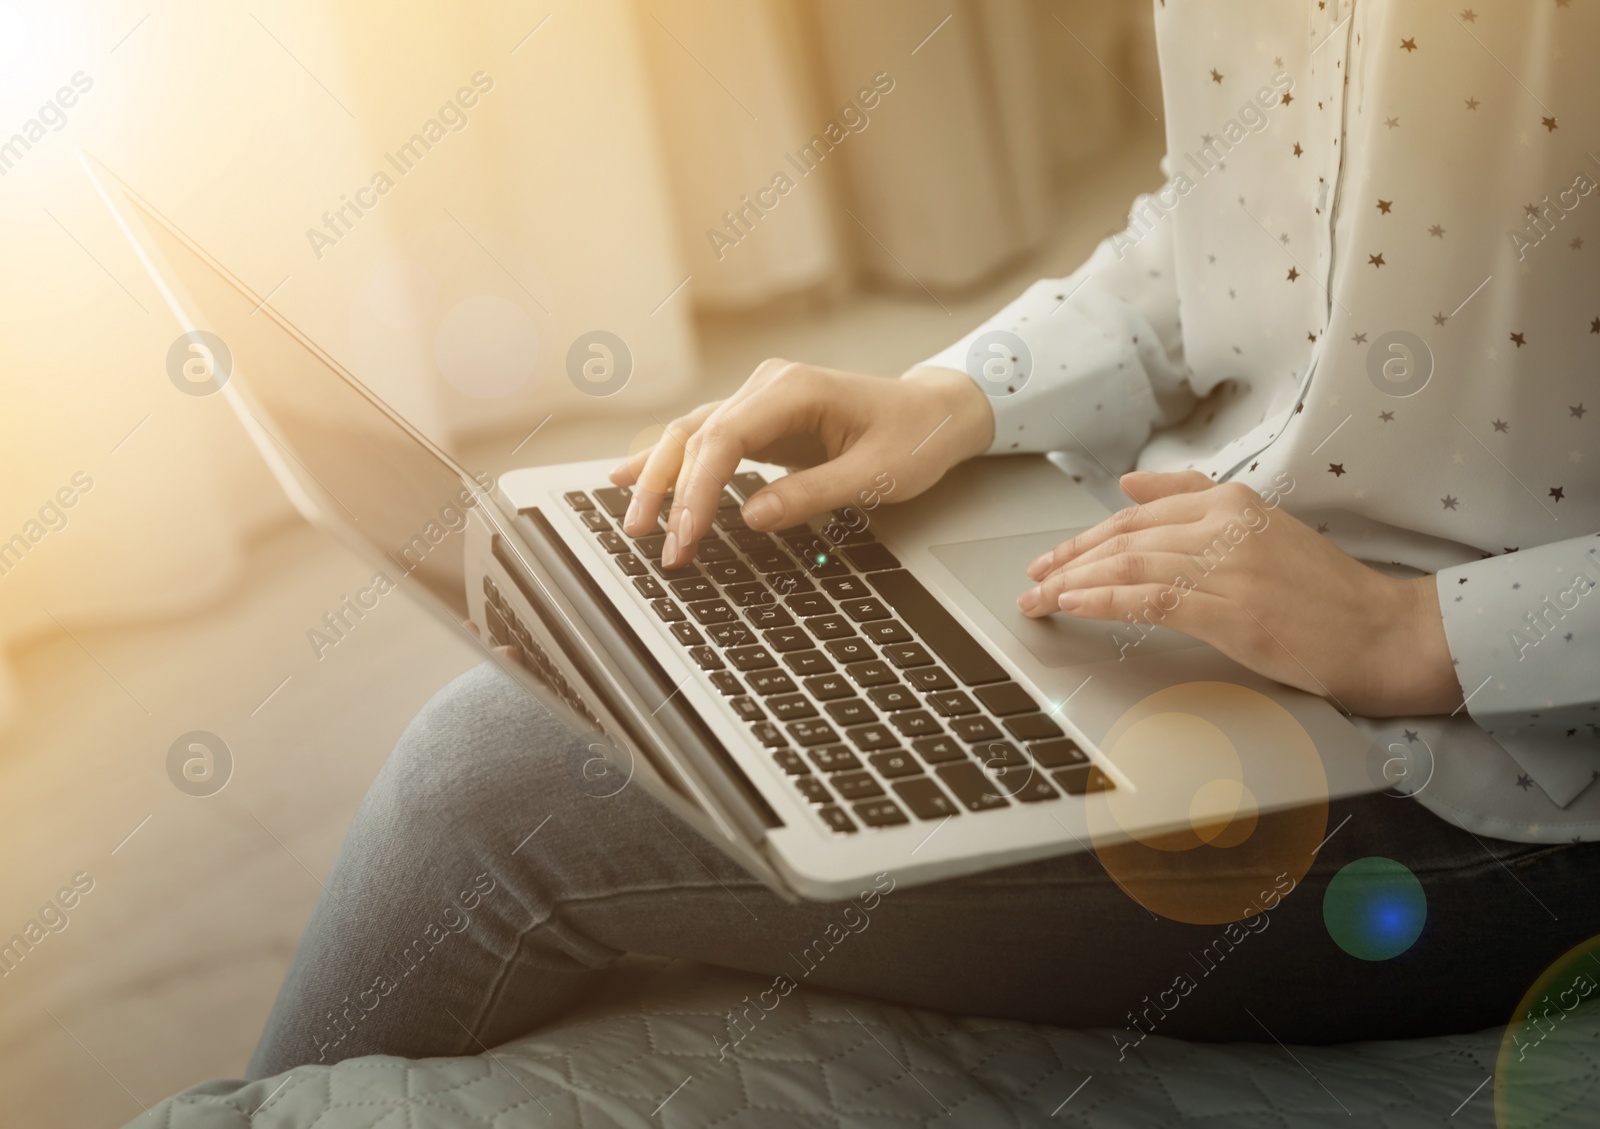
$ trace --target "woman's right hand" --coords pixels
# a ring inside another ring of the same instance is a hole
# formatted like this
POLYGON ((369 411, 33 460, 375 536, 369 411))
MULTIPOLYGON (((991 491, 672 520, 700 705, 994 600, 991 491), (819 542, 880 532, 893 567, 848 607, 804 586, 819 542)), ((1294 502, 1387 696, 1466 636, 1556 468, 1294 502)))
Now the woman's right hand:
POLYGON ((791 527, 829 510, 854 503, 884 473, 893 478, 895 502, 911 498, 935 484, 952 466, 987 449, 993 436, 993 416, 986 394, 962 372, 932 367, 915 368, 897 380, 773 359, 762 363, 734 396, 702 406, 667 425, 662 438, 612 471, 612 482, 635 489, 622 528, 633 537, 651 533, 667 490, 674 491, 661 560, 670 568, 692 560, 696 543, 711 527, 725 485, 745 458, 803 468, 778 479, 747 500, 741 513, 750 529, 769 530, 791 527))

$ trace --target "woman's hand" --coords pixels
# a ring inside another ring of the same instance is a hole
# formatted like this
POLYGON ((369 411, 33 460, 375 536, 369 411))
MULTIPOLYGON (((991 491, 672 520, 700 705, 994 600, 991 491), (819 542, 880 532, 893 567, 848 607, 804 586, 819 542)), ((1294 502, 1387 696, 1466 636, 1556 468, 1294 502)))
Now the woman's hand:
POLYGON ((952 465, 986 450, 993 436, 993 416, 986 395, 964 374, 948 369, 917 368, 897 380, 769 359, 727 400, 706 404, 667 425, 663 438, 617 467, 610 476, 614 484, 634 486, 633 500, 622 526, 633 537, 650 533, 667 489, 674 492, 661 559, 670 568, 691 560, 696 542, 711 528, 723 489, 744 457, 807 468, 782 477, 747 500, 742 511, 746 524, 759 531, 785 528, 856 500, 884 472, 893 477, 896 501, 915 496, 934 484, 952 465))
POLYGON ((1460 706, 1462 699, 1444 632, 1433 576, 1402 580, 1379 572, 1350 557, 1313 530, 1240 483, 1215 484, 1197 471, 1172 474, 1136 473, 1122 476, 1122 488, 1137 503, 1040 557, 1027 570, 1037 584, 1018 599, 1019 608, 1032 617, 1060 611, 1079 617, 1123 622, 1119 633, 1137 640, 1139 633, 1127 620, 1170 627, 1201 640, 1260 674, 1326 697, 1351 712, 1372 717, 1442 713, 1460 706))

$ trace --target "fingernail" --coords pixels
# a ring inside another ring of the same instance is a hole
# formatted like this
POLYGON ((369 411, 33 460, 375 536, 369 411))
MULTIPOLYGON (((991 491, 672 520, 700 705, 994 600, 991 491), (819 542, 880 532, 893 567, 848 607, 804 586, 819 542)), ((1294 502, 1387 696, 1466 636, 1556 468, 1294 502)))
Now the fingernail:
POLYGON ((743 515, 747 524, 753 527, 767 527, 777 525, 783 518, 785 508, 782 499, 770 492, 761 492, 747 502, 743 508, 743 515))
POLYGON ((638 493, 633 493, 625 513, 622 524, 625 530, 633 526, 639 514, 641 504, 638 493))
POLYGON ((1036 587, 1024 591, 1019 597, 1017 602, 1019 609, 1025 613, 1032 613, 1038 605, 1041 597, 1040 590, 1036 587))
POLYGON ((1080 592, 1069 591, 1061 594, 1058 601, 1059 608, 1063 611, 1073 611, 1083 604, 1083 596, 1080 592))
POLYGON ((676 562, 678 547, 678 538, 675 532, 669 530, 664 539, 662 547, 662 563, 668 567, 673 567, 676 562))
POLYGON ((685 507, 679 510, 674 524, 678 539, 682 543, 686 545, 694 542, 694 531, 695 527, 692 512, 685 507))
POLYGON ((1053 550, 1044 553, 1034 560, 1027 568, 1026 574, 1030 579, 1039 580, 1047 573, 1053 560, 1053 550))

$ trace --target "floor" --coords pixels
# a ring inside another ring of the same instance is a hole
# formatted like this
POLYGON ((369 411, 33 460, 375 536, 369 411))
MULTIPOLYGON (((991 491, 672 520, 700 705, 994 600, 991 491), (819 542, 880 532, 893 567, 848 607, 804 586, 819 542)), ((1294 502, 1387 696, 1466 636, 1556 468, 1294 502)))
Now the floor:
MULTIPOLYGON (((6 1124, 117 1127, 177 1088, 241 1072, 355 805, 406 721, 437 688, 479 658, 415 606, 389 600, 319 662, 305 646, 301 625, 318 621, 332 592, 356 591, 371 573, 345 550, 302 524, 282 527, 253 547, 249 583, 233 602, 202 616, 46 643, 14 656, 26 708, 22 722, 0 742, 0 943, 33 927, 34 948, 0 979, 0 1084, 6 1124), (167 778, 168 735, 182 728, 225 728, 233 762, 231 780, 214 796, 185 796, 167 778), (284 682, 261 681, 262 670, 282 670, 284 682), (76 881, 81 894, 56 894, 76 881)), ((1061 230, 1037 255, 972 293, 935 305, 919 292, 869 294, 702 322, 706 396, 730 390, 763 358, 776 355, 867 371, 895 371, 944 345, 1038 277, 1065 274, 1107 233, 1121 226, 1132 192, 1154 186, 1161 140, 1147 135, 1080 179, 1061 205, 1061 230)), ((542 439, 539 462, 621 453, 646 421, 614 418, 573 425, 542 439)), ((468 466, 506 470, 506 436, 484 436, 461 452, 468 466)))

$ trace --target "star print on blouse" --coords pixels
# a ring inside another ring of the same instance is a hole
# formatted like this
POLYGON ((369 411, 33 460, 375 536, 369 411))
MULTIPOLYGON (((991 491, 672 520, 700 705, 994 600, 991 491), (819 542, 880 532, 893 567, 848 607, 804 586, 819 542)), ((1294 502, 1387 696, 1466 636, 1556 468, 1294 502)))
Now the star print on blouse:
POLYGON ((1469 97, 1465 102, 1466 108, 1470 111, 1476 111, 1480 102, 1474 97, 1469 97))
POLYGON ((1564 498, 1564 488, 1560 487, 1553 487, 1548 491, 1548 495, 1554 499, 1558 503, 1564 498))
POLYGON ((1581 402, 1574 406, 1569 406, 1569 414, 1575 418, 1581 419, 1587 410, 1581 402))
POLYGON ((1457 17, 1464 22, 1475 22, 1476 18, 1476 13, 1470 9, 1466 9, 1457 17))
POLYGON ((1381 213, 1386 214, 1390 214, 1392 207, 1392 201, 1388 201, 1379 199, 1376 206, 1381 213))
POLYGON ((1438 237, 1442 239, 1447 230, 1441 226, 1436 224, 1428 229, 1430 236, 1438 237))
POLYGON ((1379 419, 1384 422, 1392 422, 1395 418, 1395 413, 1392 411, 1379 412, 1379 419))
POLYGON ((1296 268, 1291 267, 1287 274, 1287 281, 1294 282, 1299 277, 1299 273, 1296 268))
POLYGON ((1213 82, 1219 84, 1223 82, 1224 76, 1214 68, 1211 68, 1210 75, 1213 82))
POLYGON ((1533 784, 1532 778, 1526 774, 1518 774, 1516 781, 1516 786, 1522 790, 1526 791, 1532 788, 1533 784))
POLYGON ((1543 117, 1541 121, 1548 131, 1553 132, 1558 128, 1556 118, 1552 116, 1550 117, 1543 117))
POLYGON ((1456 510, 1458 506, 1458 499, 1449 495, 1445 495, 1441 500, 1444 509, 1451 510, 1456 510))
POLYGON ((1405 50, 1409 53, 1414 52, 1418 49, 1414 38, 1409 38, 1402 41, 1400 45, 1401 49, 1405 50))
POLYGON ((1343 463, 1330 463, 1328 470, 1337 477, 1343 476, 1346 472, 1343 463))
POLYGON ((1380 268, 1386 264, 1382 253, 1369 256, 1369 263, 1376 268, 1380 268))
POLYGON ((1509 432, 1509 422, 1496 418, 1492 423, 1493 427, 1496 432, 1509 432))
POLYGON ((1384 123, 1386 127, 1391 129, 1399 127, 1400 123, 1400 117, 1390 117, 1385 119, 1384 123))
POLYGON ((1512 332, 1510 335, 1510 340, 1515 343, 1519 350, 1526 342, 1524 333, 1512 332))

